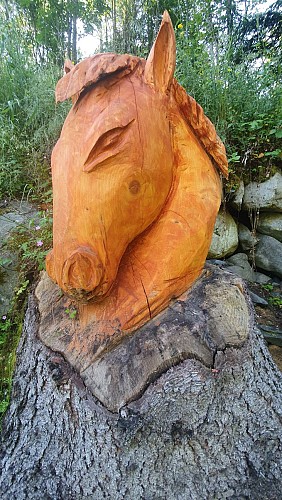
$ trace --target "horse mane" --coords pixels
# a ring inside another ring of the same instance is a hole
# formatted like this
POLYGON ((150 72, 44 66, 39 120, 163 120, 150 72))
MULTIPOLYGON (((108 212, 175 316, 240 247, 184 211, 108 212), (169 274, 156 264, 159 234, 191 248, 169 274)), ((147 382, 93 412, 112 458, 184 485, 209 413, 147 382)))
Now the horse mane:
MULTIPOLYGON (((80 94, 101 81, 113 76, 118 79, 138 70, 140 76, 143 77, 146 60, 126 54, 121 55, 113 53, 105 53, 95 55, 85 59, 71 68, 68 66, 68 71, 59 81, 56 87, 56 102, 61 102, 71 97, 75 96, 79 97, 80 94)), ((205 150, 212 158, 219 169, 226 178, 228 175, 228 165, 225 148, 221 140, 217 135, 214 125, 204 113, 202 108, 185 90, 174 78, 171 88, 178 106, 186 122, 192 129, 205 150)))
POLYGON ((192 129, 205 150, 212 158, 226 179, 228 176, 228 164, 225 147, 218 135, 214 126, 207 116, 205 115, 202 107, 198 104, 194 98, 190 96, 182 86, 174 79, 173 84, 173 90, 175 99, 183 116, 192 129))

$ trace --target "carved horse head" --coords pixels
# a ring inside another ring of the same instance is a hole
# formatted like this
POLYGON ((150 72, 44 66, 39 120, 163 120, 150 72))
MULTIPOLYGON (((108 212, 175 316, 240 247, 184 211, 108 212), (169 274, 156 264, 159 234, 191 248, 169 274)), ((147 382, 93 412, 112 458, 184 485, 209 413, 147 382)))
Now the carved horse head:
MULTIPOLYGON (((57 102, 72 97, 73 104, 52 155, 52 170, 54 194, 54 246, 47 258, 47 270, 50 276, 69 295, 83 301, 101 302, 111 293, 115 294, 116 308, 131 295, 138 302, 138 287, 143 290, 142 317, 160 309, 170 297, 181 293, 199 275, 209 247, 213 226, 220 201, 220 182, 215 163, 226 176, 227 168, 225 150, 212 125, 199 106, 174 79, 175 59, 175 36, 169 16, 165 11, 159 33, 147 61, 130 55, 99 54, 85 60, 73 67, 66 65, 66 74, 58 83, 56 90, 57 102)), ((140 313, 133 308, 129 316, 140 313)))

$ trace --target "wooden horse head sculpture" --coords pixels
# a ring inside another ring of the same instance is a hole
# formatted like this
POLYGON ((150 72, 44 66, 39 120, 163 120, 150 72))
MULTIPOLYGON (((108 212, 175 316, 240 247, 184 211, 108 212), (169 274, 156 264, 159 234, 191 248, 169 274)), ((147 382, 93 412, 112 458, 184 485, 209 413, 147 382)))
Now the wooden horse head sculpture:
POLYGON ((141 326, 167 306, 170 300, 186 291, 200 274, 204 265, 221 199, 221 181, 217 168, 227 176, 227 162, 224 147, 202 109, 174 79, 176 53, 174 32, 169 15, 165 11, 158 35, 147 61, 130 55, 99 54, 85 60, 73 67, 66 65, 66 74, 58 83, 56 90, 57 102, 72 97, 73 103, 52 156, 52 169, 54 196, 54 246, 47 258, 47 272, 65 293, 79 303, 79 325, 93 325, 93 338, 120 336, 141 326))

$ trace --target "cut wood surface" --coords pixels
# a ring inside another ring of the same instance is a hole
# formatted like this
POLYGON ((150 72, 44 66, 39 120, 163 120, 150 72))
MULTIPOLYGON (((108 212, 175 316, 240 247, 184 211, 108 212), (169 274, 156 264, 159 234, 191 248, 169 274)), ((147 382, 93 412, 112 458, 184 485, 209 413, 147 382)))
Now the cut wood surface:
MULTIPOLYGON (((124 405, 117 411, 109 411, 89 390, 80 376, 61 355, 50 350, 38 338, 37 334, 40 324, 35 297, 30 297, 23 335, 18 350, 11 405, 4 421, 2 439, 0 490, 2 499, 33 500, 41 499, 64 500, 125 500, 172 500, 225 499, 280 500, 282 487, 282 377, 274 363, 261 336, 255 328, 252 310, 242 282, 238 279, 236 286, 232 274, 209 267, 210 274, 202 277, 184 303, 175 302, 171 312, 155 330, 157 339, 154 344, 151 336, 138 336, 138 330, 132 334, 132 342, 136 334, 135 350, 131 347, 133 358, 131 366, 137 380, 140 375, 141 359, 146 366, 151 352, 157 357, 164 337, 164 348, 170 332, 176 336, 175 348, 157 374, 152 374, 151 378, 135 400, 124 405), (182 329, 184 335, 196 337, 194 345, 188 355, 183 348, 183 360, 179 354, 179 336, 182 329), (231 300, 224 300, 227 283, 237 291, 231 300), (133 365, 137 355, 141 358, 138 366, 133 365), (203 356, 205 352, 213 352, 212 358, 203 356)), ((116 386, 122 383, 124 373, 121 369, 113 382, 116 386)))
POLYGON ((40 318, 39 335, 42 341, 56 352, 60 352, 81 376, 88 389, 111 411, 117 411, 125 404, 137 398, 152 380, 158 377, 163 371, 185 359, 190 358, 196 359, 209 368, 213 367, 214 357, 218 349, 241 347, 247 339, 250 328, 248 306, 245 298, 241 279, 230 273, 221 278, 221 286, 218 290, 217 281, 220 275, 213 266, 207 266, 201 278, 192 288, 190 293, 181 295, 177 300, 173 300, 168 308, 132 334, 125 337, 117 330, 114 337, 98 337, 100 327, 93 322, 83 327, 77 316, 71 319, 68 312, 71 308, 68 298, 62 295, 58 286, 54 285, 45 273, 37 287, 36 294, 39 305, 40 318), (94 328, 98 328, 97 335, 94 328))
MULTIPOLYGON (((221 184, 219 170, 227 176, 227 161, 224 147, 213 126, 200 107, 174 79, 176 53, 174 32, 169 16, 165 12, 158 36, 146 61, 129 55, 98 54, 72 67, 68 60, 65 66, 66 74, 58 83, 56 93, 59 102, 72 96, 74 104, 66 120, 59 140, 52 154, 52 167, 54 198, 54 246, 47 258, 47 270, 50 277, 70 297, 76 300, 79 320, 78 331, 85 328, 95 324, 90 342, 98 343, 112 337, 113 346, 123 336, 143 325, 167 306, 171 299, 180 295, 189 288, 201 273, 211 240, 215 220, 221 200, 221 184)), ((78 341, 86 342, 86 336, 78 341)))

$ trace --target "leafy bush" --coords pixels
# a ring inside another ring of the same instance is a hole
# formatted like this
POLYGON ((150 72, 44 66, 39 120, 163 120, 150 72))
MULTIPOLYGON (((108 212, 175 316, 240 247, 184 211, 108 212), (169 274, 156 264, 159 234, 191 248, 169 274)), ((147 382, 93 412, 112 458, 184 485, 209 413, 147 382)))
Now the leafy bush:
MULTIPOLYGON (((234 59, 234 53, 230 52, 226 34, 222 34, 223 41, 219 49, 217 39, 212 48, 206 42, 207 34, 200 30, 191 39, 184 30, 183 23, 177 26, 177 76, 180 82, 185 88, 201 105, 208 116, 215 125, 219 135, 225 144, 229 161, 231 177, 229 184, 233 184, 238 176, 247 182, 254 180, 262 181, 282 166, 282 150, 281 146, 282 128, 282 89, 279 75, 274 68, 276 61, 262 58, 254 61, 248 55, 238 64, 234 59)), ((190 20, 189 29, 193 31, 193 22, 190 20)))

